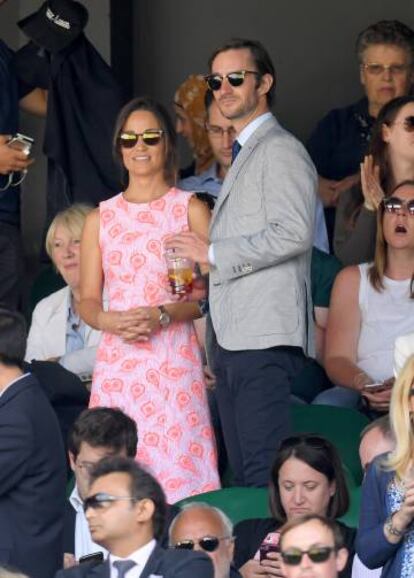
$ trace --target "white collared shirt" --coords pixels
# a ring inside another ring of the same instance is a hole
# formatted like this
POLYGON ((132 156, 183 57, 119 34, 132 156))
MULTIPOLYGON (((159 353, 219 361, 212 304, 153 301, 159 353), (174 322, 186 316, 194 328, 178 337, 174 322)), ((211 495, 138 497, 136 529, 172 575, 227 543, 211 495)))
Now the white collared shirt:
POLYGON ((12 381, 1 391, 0 392, 0 397, 14 384, 20 380, 32 374, 29 373, 25 373, 12 381))
POLYGON ((76 560, 83 556, 101 551, 106 559, 108 553, 106 549, 94 542, 91 537, 87 520, 83 508, 83 502, 78 493, 77 485, 76 484, 69 498, 69 500, 76 512, 75 527, 75 552, 74 552, 76 560))
POLYGON ((140 578, 141 574, 151 555, 156 545, 156 540, 152 538, 152 540, 125 558, 121 558, 116 556, 112 554, 109 555, 110 571, 110 578, 118 578, 118 573, 117 568, 113 566, 113 562, 121 560, 133 560, 137 565, 133 567, 125 574, 125 578, 140 578))

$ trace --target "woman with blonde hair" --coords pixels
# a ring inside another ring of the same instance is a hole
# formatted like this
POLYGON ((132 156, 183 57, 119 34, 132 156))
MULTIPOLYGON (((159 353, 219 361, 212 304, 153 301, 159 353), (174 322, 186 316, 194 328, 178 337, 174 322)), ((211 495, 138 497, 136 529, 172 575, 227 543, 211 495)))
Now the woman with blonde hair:
POLYGON ((82 321, 78 312, 78 306, 80 299, 80 239, 87 216, 93 208, 84 204, 75 204, 55 215, 46 235, 46 250, 57 270, 68 285, 43 299, 35 307, 29 332, 25 357, 26 361, 38 360, 42 361, 49 360, 56 361, 85 380, 90 380, 94 366, 97 348, 100 338, 100 332, 93 329, 82 321))
POLYGON ((414 430, 413 422, 414 412, 414 356, 410 356, 395 383, 391 399, 390 414, 391 425, 396 442, 395 449, 389 454, 378 457, 369 468, 363 484, 359 530, 357 536, 357 553, 365 565, 370 568, 384 567, 381 576, 387 578, 408 578, 414 576, 414 430))

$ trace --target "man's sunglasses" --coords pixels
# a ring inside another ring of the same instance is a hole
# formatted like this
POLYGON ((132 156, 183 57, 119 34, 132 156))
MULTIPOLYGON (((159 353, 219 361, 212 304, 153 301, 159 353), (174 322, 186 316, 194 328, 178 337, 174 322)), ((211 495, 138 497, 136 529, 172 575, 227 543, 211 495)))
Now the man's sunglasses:
POLYGON ((109 494, 101 492, 88 497, 84 500, 83 505, 83 509, 85 513, 90 508, 95 509, 104 509, 114 502, 121 501, 137 501, 136 497, 126 496, 116 496, 109 494))
POLYGON ((245 80, 246 74, 252 74, 258 76, 261 74, 256 71, 246 70, 239 70, 224 75, 216 74, 211 74, 204 77, 205 80, 209 88, 213 91, 218 91, 221 87, 224 79, 226 78, 231 86, 236 87, 241 86, 245 80))
POLYGON ((393 122, 392 125, 397 125, 401 124, 406 132, 414 132, 414 115, 409 115, 411 116, 407 116, 404 120, 396 122, 393 122))
POLYGON ((406 200, 401 199, 395 196, 391 196, 383 199, 382 204, 386 212, 394 214, 399 211, 404 207, 407 211, 410 216, 414 216, 414 199, 406 200))
POLYGON ((198 544, 203 551, 208 552, 212 552, 216 551, 219 546, 220 541, 232 538, 228 536, 222 537, 206 536, 196 541, 192 540, 183 540, 176 543, 173 547, 175 549, 190 550, 194 549, 195 544, 198 544))
POLYGON ((163 129, 148 129, 141 133, 136 133, 132 131, 125 131, 120 134, 118 138, 119 145, 125 148, 133 148, 137 143, 140 137, 142 137, 142 141, 147 145, 152 146, 159 144, 161 140, 164 133, 163 129))
POLYGON ((281 556, 285 564, 291 566, 296 566, 300 564, 304 555, 307 554, 310 560, 315 563, 320 563, 324 562, 328 560, 331 554, 336 549, 333 547, 323 546, 319 547, 315 546, 307 550, 302 550, 294 548, 281 552, 281 556))

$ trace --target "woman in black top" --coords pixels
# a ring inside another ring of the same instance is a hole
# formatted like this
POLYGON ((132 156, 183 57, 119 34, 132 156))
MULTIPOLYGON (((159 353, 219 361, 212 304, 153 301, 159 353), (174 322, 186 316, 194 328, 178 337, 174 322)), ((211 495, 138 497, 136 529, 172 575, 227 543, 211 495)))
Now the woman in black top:
MULTIPOLYGON (((243 578, 257 578, 264 575, 271 576, 283 576, 280 566, 279 554, 272 552, 268 554, 268 559, 260 561, 259 549, 263 542, 276 544, 278 540, 278 529, 287 521, 311 513, 335 519, 345 514, 349 505, 349 496, 340 459, 334 446, 328 441, 316 435, 304 434, 285 439, 281 445, 272 468, 269 487, 272 518, 244 520, 235 526, 235 564, 243 578)), ((349 552, 349 559, 346 567, 340 574, 341 578, 350 577, 354 552, 354 542, 356 530, 338 522, 346 546, 349 552)))

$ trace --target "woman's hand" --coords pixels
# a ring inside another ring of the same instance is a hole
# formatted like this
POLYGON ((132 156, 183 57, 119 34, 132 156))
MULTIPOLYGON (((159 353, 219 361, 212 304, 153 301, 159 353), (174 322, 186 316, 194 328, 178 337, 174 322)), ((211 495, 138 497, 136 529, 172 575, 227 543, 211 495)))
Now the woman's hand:
POLYGON ((144 307, 139 309, 141 315, 141 319, 121 332, 120 336, 124 341, 128 343, 148 341, 151 335, 160 329, 159 316, 160 318, 160 311, 158 307, 144 307))
POLYGON ((392 526, 397 530, 401 532, 401 536, 389 533, 386 528, 387 524, 385 524, 384 529, 388 540, 392 543, 397 543, 401 540, 404 533, 414 519, 414 482, 407 485, 404 500, 400 509, 392 515, 392 526))
POLYGON ((364 207, 371 211, 376 211, 384 197, 384 192, 380 183, 380 169, 378 165, 374 165, 374 163, 372 155, 366 155, 364 161, 360 164, 361 174, 361 183, 364 200, 364 207))
POLYGON ((280 554, 274 553, 273 552, 268 554, 269 558, 260 562, 254 559, 250 560, 241 567, 239 571, 243 578, 262 578, 265 576, 273 576, 282 577, 284 576, 281 569, 280 554), (270 554, 272 555, 272 560, 270 557, 270 554), (277 560, 273 558, 273 557, 277 557, 277 560))
POLYGON ((139 328, 143 328, 144 326, 148 329, 147 325, 150 319, 149 308, 135 308, 124 311, 103 311, 98 314, 98 325, 100 330, 117 335, 123 338, 126 336, 134 334, 142 334, 144 335, 149 332, 144 329, 140 332, 139 328))
POLYGON ((370 388, 365 387, 362 392, 362 396, 366 399, 370 407, 375 410, 381 412, 385 412, 389 410, 390 400, 392 392, 392 387, 395 381, 393 377, 391 377, 383 382, 378 388, 378 389, 370 391, 370 388))

